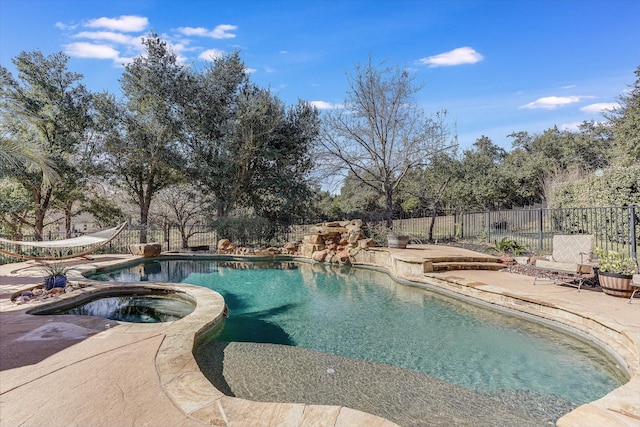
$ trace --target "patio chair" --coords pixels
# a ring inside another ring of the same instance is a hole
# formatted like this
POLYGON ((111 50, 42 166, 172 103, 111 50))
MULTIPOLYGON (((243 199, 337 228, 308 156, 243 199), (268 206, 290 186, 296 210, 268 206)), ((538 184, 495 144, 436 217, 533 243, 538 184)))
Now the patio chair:
POLYGON ((635 294, 639 291, 640 291, 640 274, 634 274, 632 278, 632 280, 630 284, 634 289, 629 300, 630 304, 634 298, 635 294))
POLYGON ((0 242, 6 246, 13 245, 24 247, 45 248, 53 255, 36 256, 19 253, 5 249, 0 248, 0 253, 11 257, 39 261, 63 260, 75 258, 88 258, 88 255, 95 252, 106 245, 118 236, 126 227, 128 222, 126 222, 116 227, 68 239, 44 241, 17 241, 4 239, 0 238, 0 242), (87 246, 95 245, 90 248, 77 253, 61 255, 61 251, 73 248, 87 246))
POLYGON ((540 278, 552 279, 556 284, 575 286, 579 290, 587 279, 594 277, 595 273, 592 263, 593 255, 594 235, 575 234, 577 235, 553 235, 553 252, 550 260, 537 260, 536 263, 537 270, 533 284, 540 278))

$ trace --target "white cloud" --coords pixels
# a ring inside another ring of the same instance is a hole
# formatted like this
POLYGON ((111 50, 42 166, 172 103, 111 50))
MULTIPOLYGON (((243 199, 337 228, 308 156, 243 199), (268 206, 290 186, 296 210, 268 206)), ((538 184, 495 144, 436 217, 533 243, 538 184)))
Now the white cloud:
POLYGON ((620 107, 620 103, 613 102, 611 103, 596 103, 585 106, 579 109, 582 111, 589 113, 600 113, 606 111, 611 111, 616 109, 620 107))
POLYGON ((178 28, 178 31, 183 34, 189 36, 195 36, 208 37, 218 39, 235 38, 237 35, 230 33, 238 28, 238 27, 234 25, 224 24, 216 26, 212 31, 202 27, 182 27, 178 28))
POLYGON ((483 60, 485 58, 471 47, 462 47, 446 52, 418 60, 423 64, 431 66, 429 67, 452 66, 466 64, 473 64, 483 60))
POLYGON ((56 22, 55 25, 55 27, 64 31, 70 30, 74 30, 77 26, 78 25, 67 24, 60 22, 56 22))
POLYGON ((84 24, 84 26, 92 28, 106 28, 112 30, 127 32, 139 32, 144 30, 148 25, 148 18, 139 16, 124 15, 117 18, 109 18, 103 17, 91 20, 84 24))
POLYGON ((584 122, 574 122, 570 123, 567 123, 560 125, 560 130, 565 130, 573 132, 575 132, 579 131, 579 126, 584 122))
POLYGON ((208 30, 202 27, 181 27, 177 30, 181 33, 188 36, 194 36, 192 35, 201 36, 207 36, 208 30))
POLYGON ((199 54, 198 58, 207 61, 213 61, 223 56, 225 52, 223 50, 215 49, 208 49, 199 54))
POLYGON ((314 106, 320 110, 327 110, 331 109, 340 108, 342 107, 341 104, 335 104, 324 101, 311 101, 310 104, 314 106))
POLYGON ((537 100, 521 106, 518 108, 535 109, 555 109, 559 106, 562 106, 578 102, 585 97, 579 96, 569 96, 565 97, 551 96, 537 99, 537 100))
POLYGON ((72 57, 106 59, 112 59, 117 60, 119 57, 119 51, 110 46, 102 44, 95 44, 84 42, 77 42, 64 45, 65 53, 72 57))
POLYGON ((247 74, 251 74, 257 72, 258 70, 254 68, 249 68, 247 66, 244 70, 245 73, 247 74))
POLYGON ((121 33, 107 31, 103 31, 89 32, 86 31, 73 35, 74 38, 83 38, 93 40, 102 40, 111 42, 116 43, 128 45, 134 45, 136 46, 141 44, 141 40, 140 37, 134 37, 121 33))

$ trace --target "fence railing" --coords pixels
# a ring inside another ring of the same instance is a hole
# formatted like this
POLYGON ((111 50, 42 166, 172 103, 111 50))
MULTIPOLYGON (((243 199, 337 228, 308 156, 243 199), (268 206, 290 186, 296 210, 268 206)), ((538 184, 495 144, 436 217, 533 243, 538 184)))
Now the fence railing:
MULTIPOLYGON (((394 229, 400 229, 417 241, 461 239, 478 241, 491 244, 496 240, 507 238, 515 241, 534 253, 543 254, 551 253, 553 234, 594 234, 596 247, 617 251, 638 260, 638 249, 640 245, 640 206, 625 207, 552 209, 530 209, 455 213, 435 217, 401 218, 394 220, 394 229)), ((215 251, 219 237, 217 232, 209 226, 195 224, 188 226, 183 234, 177 226, 147 227, 147 241, 161 243, 163 251, 191 250, 208 248, 215 251)), ((256 247, 280 246, 289 241, 300 241, 309 231, 309 227, 321 221, 297 219, 288 224, 275 226, 269 233, 247 233, 232 242, 238 246, 256 247)), ((140 227, 131 226, 97 253, 127 253, 130 245, 140 242, 140 227)), ((3 245, 5 250, 22 252, 37 256, 37 248, 29 248, 16 245, 3 245)), ((1 263, 13 262, 12 258, 0 258, 1 263)), ((32 236, 24 236, 22 240, 32 240, 32 236)), ((58 236, 49 236, 53 240, 58 236)))
POLYGON ((615 250, 637 259, 640 242, 640 206, 628 207, 541 209, 530 209, 456 213, 434 217, 408 218, 394 220, 394 228, 398 227, 408 234, 418 239, 444 240, 454 238, 492 243, 505 237, 514 240, 528 248, 532 253, 551 253, 553 236, 557 234, 594 234, 595 246, 608 250, 615 250))

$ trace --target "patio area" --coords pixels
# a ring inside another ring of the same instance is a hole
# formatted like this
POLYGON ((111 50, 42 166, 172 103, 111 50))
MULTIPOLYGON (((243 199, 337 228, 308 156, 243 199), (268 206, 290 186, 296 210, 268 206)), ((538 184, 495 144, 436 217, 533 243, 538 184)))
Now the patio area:
MULTIPOLYGON (((224 314, 224 302, 215 292, 193 286, 168 284, 192 295, 200 303, 192 314, 176 322, 149 324, 130 324, 83 316, 33 316, 25 313, 34 304, 16 305, 10 298, 18 291, 40 284, 43 276, 40 267, 31 262, 0 265, 0 425, 99 426, 139 425, 164 426, 242 425, 251 426, 394 426, 390 421, 345 407, 316 405, 253 402, 226 396, 212 386, 200 372, 191 352, 198 331, 205 330, 224 314)), ((608 296, 603 293, 560 286, 541 280, 534 286, 532 277, 493 270, 454 270, 424 273, 421 267, 426 260, 442 257, 465 257, 471 252, 463 249, 430 245, 410 245, 406 250, 377 248, 363 252, 362 263, 389 269, 394 276, 420 286, 537 316, 592 338, 611 351, 630 374, 630 381, 601 399, 581 406, 560 419, 558 426, 639 426, 640 419, 640 299, 628 305, 628 299, 608 296)), ((90 261, 69 261, 74 269, 69 280, 87 283, 87 291, 108 285, 102 282, 96 285, 80 276, 80 272, 138 258, 128 255, 101 255, 90 261)))

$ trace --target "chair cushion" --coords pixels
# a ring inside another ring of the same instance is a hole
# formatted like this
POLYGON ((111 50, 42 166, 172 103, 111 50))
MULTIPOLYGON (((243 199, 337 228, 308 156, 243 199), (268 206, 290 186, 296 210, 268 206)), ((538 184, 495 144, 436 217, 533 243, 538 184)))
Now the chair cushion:
POLYGON ((535 266, 541 268, 550 270, 554 270, 566 272, 577 273, 581 271, 581 265, 578 263, 574 263, 560 262, 541 260, 537 260, 535 266))
POLYGON ((589 263, 591 260, 594 242, 594 235, 577 235, 553 235, 553 260, 560 263, 589 263))

